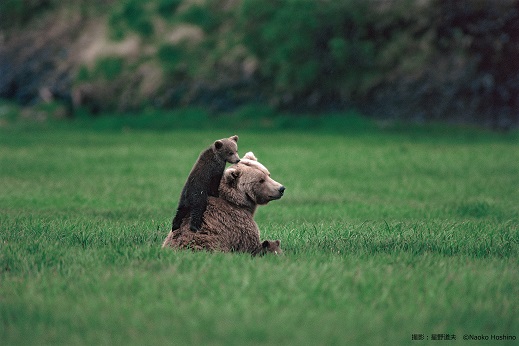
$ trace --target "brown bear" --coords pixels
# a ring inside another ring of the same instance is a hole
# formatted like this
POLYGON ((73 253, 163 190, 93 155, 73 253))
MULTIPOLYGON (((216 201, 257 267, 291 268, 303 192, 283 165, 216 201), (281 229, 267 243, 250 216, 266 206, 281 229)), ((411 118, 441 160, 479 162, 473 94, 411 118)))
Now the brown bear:
POLYGON ((178 229, 181 225, 183 219, 190 213, 190 231, 197 232, 202 224, 202 218, 207 206, 209 196, 218 197, 218 188, 225 168, 226 162, 233 163, 238 163, 240 159, 237 153, 237 146, 238 136, 236 135, 229 138, 221 139, 216 141, 208 148, 201 153, 193 167, 183 188, 176 213, 172 223, 172 230, 178 229))
POLYGON ((285 187, 272 179, 267 169, 257 161, 252 153, 247 153, 239 163, 232 166, 225 171, 219 186, 219 197, 210 196, 200 231, 195 233, 189 230, 189 217, 183 221, 180 228, 170 232, 163 243, 163 247, 182 248, 197 250, 219 251, 226 252, 246 252, 255 255, 261 255, 266 253, 279 251, 279 241, 261 243, 259 229, 253 218, 258 205, 264 205, 283 196, 285 187))

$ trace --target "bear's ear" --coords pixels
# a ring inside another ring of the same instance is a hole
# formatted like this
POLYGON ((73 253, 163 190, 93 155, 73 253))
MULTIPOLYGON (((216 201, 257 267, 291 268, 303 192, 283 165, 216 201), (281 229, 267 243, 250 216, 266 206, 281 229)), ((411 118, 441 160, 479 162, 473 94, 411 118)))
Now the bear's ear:
POLYGON ((257 161, 257 159, 253 153, 254 152, 248 152, 244 155, 243 159, 248 159, 253 161, 257 161))
POLYGON ((214 142, 214 145, 216 149, 220 149, 223 145, 223 142, 220 140, 218 140, 214 142))
POLYGON ((275 240, 274 243, 277 244, 275 245, 279 247, 280 245, 280 240, 275 240))
POLYGON ((237 135, 235 135, 231 137, 228 139, 234 140, 232 141, 238 142, 238 138, 239 139, 237 135))
POLYGON ((240 175, 240 171, 234 168, 230 168, 226 171, 225 178, 227 180, 225 180, 228 185, 232 186, 236 185, 236 182, 238 178, 240 175))
POLYGON ((262 242, 262 248, 266 249, 267 248, 269 247, 270 243, 268 240, 266 240, 262 242))

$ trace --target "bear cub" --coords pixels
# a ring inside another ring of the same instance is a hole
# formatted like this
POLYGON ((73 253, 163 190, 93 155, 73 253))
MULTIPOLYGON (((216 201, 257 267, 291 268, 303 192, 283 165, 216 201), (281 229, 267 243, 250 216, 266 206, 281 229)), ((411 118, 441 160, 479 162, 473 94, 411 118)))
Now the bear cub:
POLYGON ((254 252, 253 253, 254 256, 263 256, 267 254, 268 253, 272 253, 276 255, 282 255, 283 253, 282 249, 280 247, 280 240, 270 241, 272 240, 266 240, 262 242, 260 247, 254 252))
POLYGON ((202 218, 207 206, 209 196, 218 197, 218 190, 223 173, 225 169, 226 162, 233 163, 238 163, 240 159, 237 152, 237 147, 238 135, 228 138, 217 140, 208 148, 201 153, 193 167, 183 188, 175 217, 172 222, 172 231, 180 228, 183 219, 190 213, 190 228, 194 233, 200 230, 202 223, 202 218))

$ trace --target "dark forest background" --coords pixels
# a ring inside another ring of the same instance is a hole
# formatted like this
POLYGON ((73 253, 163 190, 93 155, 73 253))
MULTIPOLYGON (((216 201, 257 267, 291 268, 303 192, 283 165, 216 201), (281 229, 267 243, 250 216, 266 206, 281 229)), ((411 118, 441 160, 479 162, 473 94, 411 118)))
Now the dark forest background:
POLYGON ((419 122, 471 123, 498 129, 518 128, 519 122, 519 0, 343 0, 227 0, 221 1, 199 0, 108 1, 94 0, 1 0, 0 5, 0 98, 25 106, 56 103, 65 109, 65 116, 73 117, 79 112, 97 115, 107 112, 128 113, 150 108, 169 109, 190 106, 202 107, 212 112, 226 112, 250 105, 265 112, 312 113, 354 111, 380 119, 419 122))

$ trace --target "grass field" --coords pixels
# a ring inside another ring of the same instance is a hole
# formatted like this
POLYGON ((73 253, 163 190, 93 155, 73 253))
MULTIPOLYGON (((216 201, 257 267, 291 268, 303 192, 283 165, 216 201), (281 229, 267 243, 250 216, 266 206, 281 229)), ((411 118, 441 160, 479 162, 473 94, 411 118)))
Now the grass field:
POLYGON ((432 338, 455 335, 456 340, 444 344, 464 344, 464 335, 487 336, 492 345, 491 335, 519 336, 519 148, 518 137, 459 130, 446 133, 436 130, 389 131, 381 130, 341 133, 312 133, 308 131, 238 132, 240 155, 251 149, 270 170, 273 178, 286 186, 285 197, 259 209, 256 218, 264 239, 280 239, 286 255, 254 258, 244 254, 198 253, 161 249, 185 178, 199 152, 215 139, 235 134, 235 130, 121 131, 44 126, 40 128, 0 130, 0 339, 2 345, 79 344, 175 344, 239 345, 248 344, 309 345, 376 344, 438 344, 432 338), (412 341, 412 334, 423 334, 424 341, 412 341))

